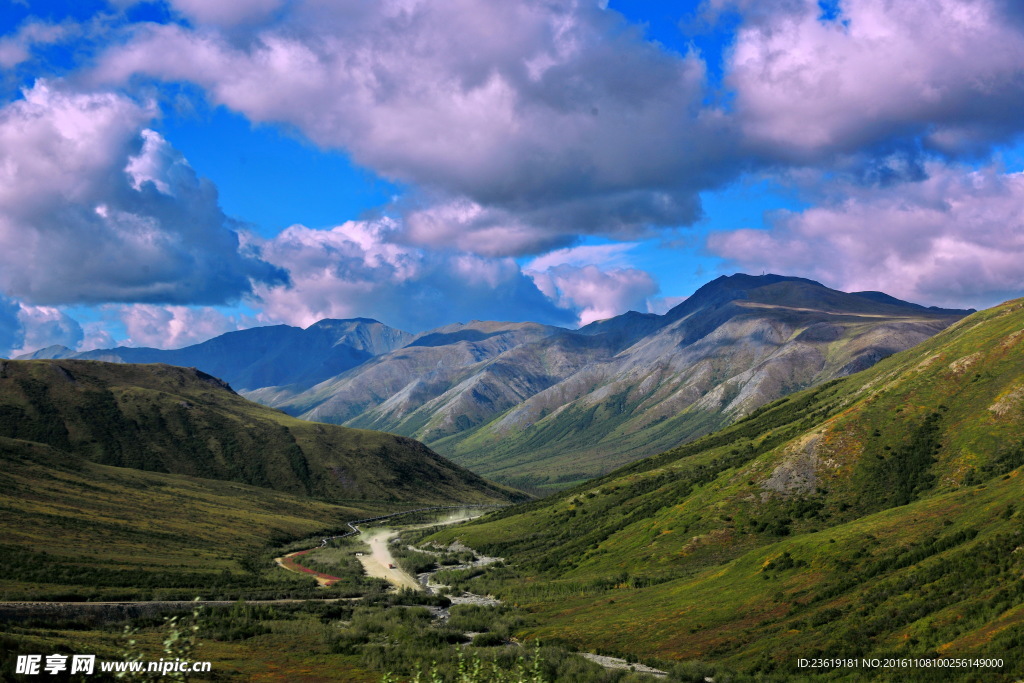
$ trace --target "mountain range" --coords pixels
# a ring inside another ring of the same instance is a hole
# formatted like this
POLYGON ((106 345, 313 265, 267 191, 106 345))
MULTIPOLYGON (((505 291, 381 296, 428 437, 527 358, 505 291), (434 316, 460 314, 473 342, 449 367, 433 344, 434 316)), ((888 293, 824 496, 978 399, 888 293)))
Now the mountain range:
POLYGON ((161 363, 186 367, 196 367, 227 382, 235 389, 248 390, 277 385, 311 386, 342 373, 377 355, 403 347, 415 336, 369 319, 357 318, 349 320, 322 320, 305 329, 284 325, 264 326, 222 334, 204 342, 179 349, 169 350, 144 347, 122 347, 76 352, 62 345, 49 346, 32 353, 18 356, 18 360, 72 358, 121 363, 161 363))
POLYGON ((172 351, 123 347, 79 353, 54 346, 31 355, 37 358, 71 357, 135 363, 157 362, 193 366, 225 380, 247 397, 304 419, 396 433, 423 441, 442 454, 492 479, 529 489, 562 488, 717 429, 780 397, 871 366, 883 357, 922 342, 970 312, 914 305, 879 292, 842 293, 801 277, 734 275, 717 278, 664 315, 631 312, 573 330, 527 322, 471 321, 412 335, 368 319, 324 320, 304 330, 282 325, 229 333, 200 344, 172 351))
MULTIPOLYGON (((572 331, 530 323, 472 322, 365 349, 379 351, 340 375, 290 394, 294 399, 377 373, 406 382, 396 391, 433 378, 454 388, 480 378, 544 376, 617 378, 637 393, 707 388, 696 403, 717 392, 743 408, 735 414, 706 412, 728 425, 534 501, 466 470, 407 437, 302 420, 239 396, 227 383, 197 368, 75 359, 0 360, 0 480, 5 571, 0 590, 10 600, 105 600, 179 598, 202 592, 232 597, 312 597, 318 590, 271 564, 284 550, 308 547, 354 518, 430 504, 522 502, 470 523, 434 533, 424 541, 452 549, 455 540, 505 562, 449 572, 452 590, 493 595, 527 615, 515 635, 577 650, 644 659, 683 660, 692 680, 788 680, 806 675, 794 666, 798 658, 999 656, 1001 671, 963 671, 965 680, 1011 680, 1024 664, 1024 512, 1020 509, 1024 443, 1024 299, 970 315, 908 304, 879 293, 844 294, 798 278, 734 276, 711 283, 665 316, 632 313, 572 331), (682 375, 675 386, 628 374, 630 368, 682 375), (686 363, 705 364, 715 381, 696 385, 686 363)), ((605 391, 604 411, 576 435, 594 434, 615 417, 605 391)), ((358 339, 370 320, 321 323, 358 339)), ((631 407, 626 393, 619 425, 628 425, 650 408, 631 407)), ((511 435, 521 435, 574 406, 570 401, 511 435)), ((248 330, 253 355, 277 353, 248 330)), ((526 399, 481 425, 508 418, 526 399)), ((847 670, 813 673, 842 680, 847 670)))
POLYGON ((456 540, 507 560, 511 569, 460 582, 456 588, 492 594, 525 607, 538 621, 528 636, 633 658, 656 657, 692 662, 696 680, 720 679, 716 666, 759 680, 892 680, 893 670, 855 670, 838 662, 800 671, 796 659, 843 657, 1001 657, 1002 665, 932 675, 918 664, 905 680, 1017 680, 1024 663, 1024 510, 1021 505, 1024 458, 1024 300, 1020 299, 969 316, 941 333, 866 370, 771 402, 722 430, 549 497, 432 537, 442 547, 456 540))

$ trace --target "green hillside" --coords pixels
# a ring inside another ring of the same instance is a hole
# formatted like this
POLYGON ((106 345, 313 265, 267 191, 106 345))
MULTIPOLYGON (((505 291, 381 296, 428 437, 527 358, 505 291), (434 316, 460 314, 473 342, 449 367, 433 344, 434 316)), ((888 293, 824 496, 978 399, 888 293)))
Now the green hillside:
POLYGON ((194 369, 163 365, 129 365, 80 360, 0 361, 0 437, 38 443, 98 464, 237 482, 333 501, 368 501, 459 503, 503 501, 517 494, 492 484, 442 458, 418 442, 393 435, 302 421, 239 397, 224 382, 194 369))
POLYGON ((193 369, 161 365, 126 365, 80 360, 0 361, 0 553, 5 559, 0 584, 0 599, 137 599, 226 595, 270 596, 311 594, 310 581, 273 568, 274 548, 296 540, 346 529, 345 521, 428 504, 492 503, 523 496, 498 487, 450 463, 415 441, 391 435, 300 421, 237 396, 225 383, 193 369))
POLYGON ((346 521, 383 508, 373 504, 339 506, 237 483, 149 472, 92 463, 31 442, 0 438, 0 551, 4 558, 4 570, 0 579, 0 600, 158 599, 248 595, 273 597, 307 591, 306 583, 273 568, 273 546, 342 527, 346 521))
POLYGON ((925 342, 857 374, 775 401, 726 429, 542 501, 496 513, 472 525, 438 534, 438 541, 459 537, 472 547, 508 558, 511 567, 469 581, 476 592, 490 592, 531 609, 541 624, 528 635, 562 639, 584 649, 601 648, 631 655, 716 661, 749 673, 791 674, 796 657, 942 653, 949 657, 990 652, 1024 671, 1024 493, 1024 299, 972 315, 925 342))

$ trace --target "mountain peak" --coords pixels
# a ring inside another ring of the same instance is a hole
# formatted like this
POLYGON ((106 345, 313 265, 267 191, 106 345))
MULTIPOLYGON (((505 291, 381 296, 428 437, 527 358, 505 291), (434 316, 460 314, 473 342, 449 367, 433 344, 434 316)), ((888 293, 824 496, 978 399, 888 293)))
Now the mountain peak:
POLYGON ((723 275, 698 288, 691 296, 665 314, 667 320, 677 320, 703 308, 721 305, 730 301, 747 298, 747 292, 764 287, 785 282, 799 283, 827 290, 828 288, 818 282, 804 278, 774 274, 750 275, 743 273, 738 273, 731 275, 723 275))
POLYGON ((805 278, 775 274, 750 275, 743 273, 736 273, 732 275, 723 275, 711 281, 701 288, 752 289, 780 282, 799 282, 824 287, 821 283, 805 278))
POLYGON ((55 344, 37 350, 33 352, 20 355, 14 360, 56 359, 68 357, 77 353, 68 347, 59 344, 55 344))
POLYGON ((703 309, 716 308, 733 301, 746 300, 755 305, 803 310, 817 310, 834 313, 904 315, 912 311, 927 315, 966 315, 975 311, 969 310, 947 309, 910 303, 880 292, 862 292, 848 293, 828 287, 819 282, 805 278, 772 274, 756 276, 738 273, 730 276, 721 276, 701 287, 692 296, 665 314, 669 321, 679 320, 703 309))
POLYGON ((358 317, 346 319, 336 319, 326 318, 318 321, 308 326, 306 330, 330 328, 346 325, 360 324, 367 325, 373 324, 382 325, 380 321, 369 318, 358 317))

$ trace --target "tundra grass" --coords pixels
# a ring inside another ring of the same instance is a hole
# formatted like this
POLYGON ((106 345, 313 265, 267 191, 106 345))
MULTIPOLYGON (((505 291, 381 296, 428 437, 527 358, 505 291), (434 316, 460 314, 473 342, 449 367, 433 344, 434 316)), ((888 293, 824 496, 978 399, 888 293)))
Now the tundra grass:
POLYGON ((4 495, 0 499, 4 571, 0 580, 0 596, 5 600, 42 599, 164 598, 243 594, 254 591, 267 592, 305 590, 306 583, 273 566, 274 548, 294 539, 313 538, 343 530, 347 521, 391 509, 373 505, 341 506, 241 484, 70 461, 60 454, 34 444, 5 440, 0 451, 4 495))
POLYGON ((506 557, 508 566, 466 581, 467 590, 492 593, 531 610, 539 624, 521 635, 564 639, 576 646, 630 654, 723 662, 753 675, 792 675, 796 657, 898 654, 994 655, 1008 663, 993 681, 1024 670, 1019 647, 1024 640, 1024 485, 1024 301, 1015 301, 970 317, 917 347, 883 361, 867 371, 777 401, 723 430, 540 501, 497 512, 461 528, 439 531, 431 540, 445 544, 457 538, 488 554, 506 557))

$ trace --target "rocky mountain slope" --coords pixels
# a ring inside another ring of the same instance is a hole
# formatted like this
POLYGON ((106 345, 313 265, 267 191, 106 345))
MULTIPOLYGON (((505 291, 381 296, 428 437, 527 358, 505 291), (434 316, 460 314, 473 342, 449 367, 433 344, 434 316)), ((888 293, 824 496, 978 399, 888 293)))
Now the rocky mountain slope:
MULTIPOLYGON (((549 498, 500 512, 462 529, 442 533, 433 540, 446 544, 456 538, 489 554, 507 557, 510 568, 467 582, 466 589, 490 593, 525 606, 541 622, 526 635, 564 640, 581 649, 707 662, 703 675, 716 677, 714 666, 779 680, 808 675, 795 667, 798 657, 999 657, 1003 667, 955 671, 964 680, 1015 680, 1024 664, 1024 508, 1024 299, 970 316, 921 344, 879 362, 869 369, 769 403, 727 428, 549 498)), ((833 679, 888 679, 892 672, 837 669, 833 679)))
POLYGON ((378 357, 301 393, 269 387, 248 395, 303 418, 395 432, 421 439, 451 458, 487 476, 522 486, 564 486, 712 431, 781 396, 860 370, 895 352, 922 342, 968 312, 925 308, 873 292, 846 294, 800 278, 737 275, 714 280, 664 316, 630 313, 573 331, 532 324, 480 322, 446 327, 421 336, 406 347, 378 357))

